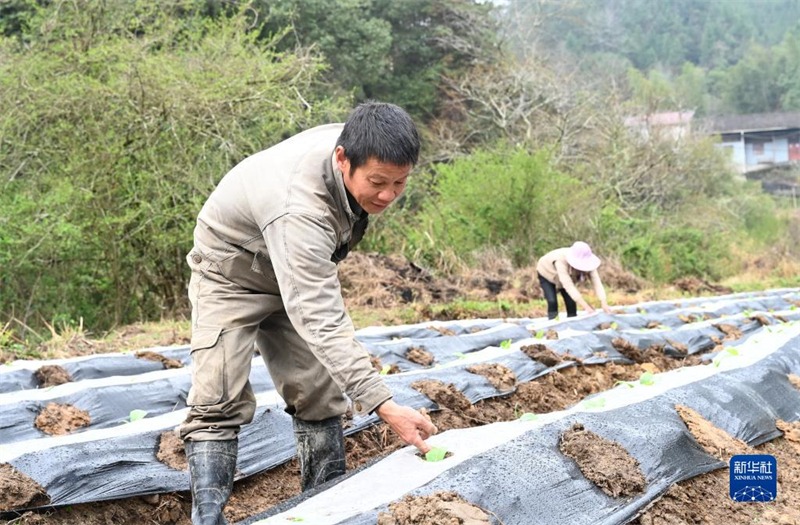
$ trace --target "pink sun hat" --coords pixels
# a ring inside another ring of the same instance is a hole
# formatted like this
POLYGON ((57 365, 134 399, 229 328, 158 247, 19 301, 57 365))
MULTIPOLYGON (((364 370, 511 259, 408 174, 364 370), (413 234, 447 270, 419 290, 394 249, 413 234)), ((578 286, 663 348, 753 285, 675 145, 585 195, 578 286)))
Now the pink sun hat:
POLYGON ((569 264, 574 268, 583 272, 590 272, 596 269, 600 266, 601 261, 597 256, 593 254, 590 246, 586 243, 581 241, 577 241, 570 247, 566 257, 569 264))

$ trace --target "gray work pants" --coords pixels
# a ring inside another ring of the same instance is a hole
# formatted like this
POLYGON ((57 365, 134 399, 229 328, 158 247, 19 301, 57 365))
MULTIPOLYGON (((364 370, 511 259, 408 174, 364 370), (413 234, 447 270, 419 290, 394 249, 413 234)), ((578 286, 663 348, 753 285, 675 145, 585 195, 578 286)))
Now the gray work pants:
POLYGON ((241 426, 252 421, 255 411, 255 398, 249 379, 252 359, 257 348, 264 360, 278 392, 287 404, 286 411, 303 420, 318 421, 344 414, 347 407, 347 400, 326 369, 319 361, 293 327, 284 309, 278 285, 271 270, 271 266, 264 256, 233 248, 224 253, 214 252, 197 243, 187 257, 192 273, 189 285, 189 296, 192 307, 192 385, 187 400, 190 410, 180 429, 181 438, 195 441, 235 439, 241 426))

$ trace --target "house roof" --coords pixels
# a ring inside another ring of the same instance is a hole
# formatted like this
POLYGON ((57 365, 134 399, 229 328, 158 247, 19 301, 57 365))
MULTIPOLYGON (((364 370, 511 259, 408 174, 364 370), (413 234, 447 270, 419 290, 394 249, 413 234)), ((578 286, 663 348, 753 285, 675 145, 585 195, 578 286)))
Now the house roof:
POLYGON ((787 113, 761 113, 741 115, 732 115, 713 117, 709 117, 703 120, 699 127, 710 133, 727 133, 756 131, 777 130, 793 128, 800 128, 800 112, 789 112, 787 113))

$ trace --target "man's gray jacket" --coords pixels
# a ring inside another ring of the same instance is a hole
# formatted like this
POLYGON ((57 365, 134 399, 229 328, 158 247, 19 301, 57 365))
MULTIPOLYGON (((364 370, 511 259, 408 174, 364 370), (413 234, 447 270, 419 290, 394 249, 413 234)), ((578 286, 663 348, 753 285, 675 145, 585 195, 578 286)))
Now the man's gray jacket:
POLYGON ((201 210, 195 231, 195 243, 201 251, 215 253, 220 271, 224 276, 224 259, 243 254, 252 254, 252 276, 243 280, 231 275, 230 280, 246 291, 279 295, 293 327, 351 400, 358 413, 370 412, 392 395, 371 363, 368 353, 356 339, 353 324, 346 312, 333 254, 350 244, 355 224, 359 219, 349 205, 342 174, 335 161, 334 148, 344 125, 331 124, 310 129, 245 159, 224 176, 201 210))

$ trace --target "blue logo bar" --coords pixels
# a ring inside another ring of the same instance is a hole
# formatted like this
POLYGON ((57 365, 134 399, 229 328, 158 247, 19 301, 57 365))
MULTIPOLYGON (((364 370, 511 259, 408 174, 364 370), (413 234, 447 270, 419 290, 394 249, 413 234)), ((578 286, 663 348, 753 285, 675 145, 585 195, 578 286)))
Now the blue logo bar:
POLYGON ((777 496, 777 462, 775 457, 771 455, 736 455, 731 458, 729 465, 730 480, 729 493, 732 500, 740 502, 767 502, 775 500, 777 496))

